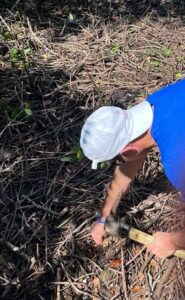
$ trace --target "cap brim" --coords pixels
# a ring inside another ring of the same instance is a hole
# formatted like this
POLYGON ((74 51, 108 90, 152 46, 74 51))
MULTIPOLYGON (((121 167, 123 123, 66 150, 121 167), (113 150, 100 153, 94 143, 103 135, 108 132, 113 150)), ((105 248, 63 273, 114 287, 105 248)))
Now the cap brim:
POLYGON ((130 139, 130 141, 132 141, 140 136, 144 133, 151 127, 153 119, 153 111, 151 106, 149 102, 145 101, 143 101, 143 102, 136 105, 128 110, 128 111, 132 116, 133 120, 133 124, 132 133, 130 139))

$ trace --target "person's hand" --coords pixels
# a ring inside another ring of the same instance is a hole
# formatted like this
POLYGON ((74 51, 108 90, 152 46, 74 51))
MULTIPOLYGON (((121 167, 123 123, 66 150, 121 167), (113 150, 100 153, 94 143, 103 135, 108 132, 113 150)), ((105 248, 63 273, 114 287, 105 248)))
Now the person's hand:
POLYGON ((97 245, 101 245, 103 242, 103 237, 105 233, 105 225, 100 223, 96 222, 92 229, 92 238, 97 245))
POLYGON ((175 235, 175 233, 162 232, 158 232, 153 235, 154 236, 154 240, 147 246, 147 251, 148 251, 162 259, 164 259, 173 254, 177 249, 174 241, 175 235))

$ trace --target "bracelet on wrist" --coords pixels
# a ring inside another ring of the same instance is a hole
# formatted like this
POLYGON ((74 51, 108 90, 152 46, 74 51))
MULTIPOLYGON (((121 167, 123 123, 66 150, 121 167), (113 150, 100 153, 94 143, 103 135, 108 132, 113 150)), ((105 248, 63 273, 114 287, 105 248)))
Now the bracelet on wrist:
POLYGON ((105 225, 106 221, 106 219, 104 218, 98 218, 97 221, 100 225, 101 224, 105 225))

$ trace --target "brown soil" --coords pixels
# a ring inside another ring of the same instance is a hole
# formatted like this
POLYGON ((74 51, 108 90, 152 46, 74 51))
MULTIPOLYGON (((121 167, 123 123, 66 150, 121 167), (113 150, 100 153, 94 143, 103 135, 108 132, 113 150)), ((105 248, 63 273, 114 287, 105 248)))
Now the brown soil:
MULTIPOLYGON (((0 299, 53 299, 62 300, 91 299, 112 300, 116 299, 147 300, 153 299, 178 300, 185 300, 185 282, 184 261, 173 257, 163 261, 146 253, 144 247, 128 240, 107 236, 103 247, 95 247, 90 236, 91 227, 103 202, 105 188, 111 178, 115 162, 108 166, 95 172, 90 168, 90 163, 87 159, 77 160, 72 153, 75 147, 79 147, 79 135, 84 119, 97 107, 110 104, 128 107, 143 100, 151 92, 175 80, 185 76, 185 56, 184 1, 104 1, 54 1, 10 1, 2 0, 0 6, 0 92, 1 96, 0 105, 1 116, 0 123, 0 185, 0 299)), ((178 198, 178 193, 172 189, 168 183, 159 160, 158 151, 152 151, 148 157, 141 171, 131 187, 130 192, 120 205, 119 216, 126 216, 133 225, 151 234, 159 230, 175 230, 184 224, 184 209, 178 198)))

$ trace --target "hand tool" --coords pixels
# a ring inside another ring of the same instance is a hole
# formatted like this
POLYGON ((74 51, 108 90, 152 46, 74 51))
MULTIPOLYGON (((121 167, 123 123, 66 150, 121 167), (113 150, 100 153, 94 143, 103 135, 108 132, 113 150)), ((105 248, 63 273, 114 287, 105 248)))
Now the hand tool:
MULTIPOLYGON (((130 226, 130 225, 126 223, 125 218, 123 218, 119 219, 119 218, 112 215, 110 215, 106 222, 106 227, 105 227, 107 232, 113 235, 121 238, 125 238, 127 237, 130 239, 145 245, 147 245, 152 242, 154 238, 152 235, 148 234, 130 226)), ((181 258, 185 259, 185 250, 176 250, 173 255, 181 258)))

